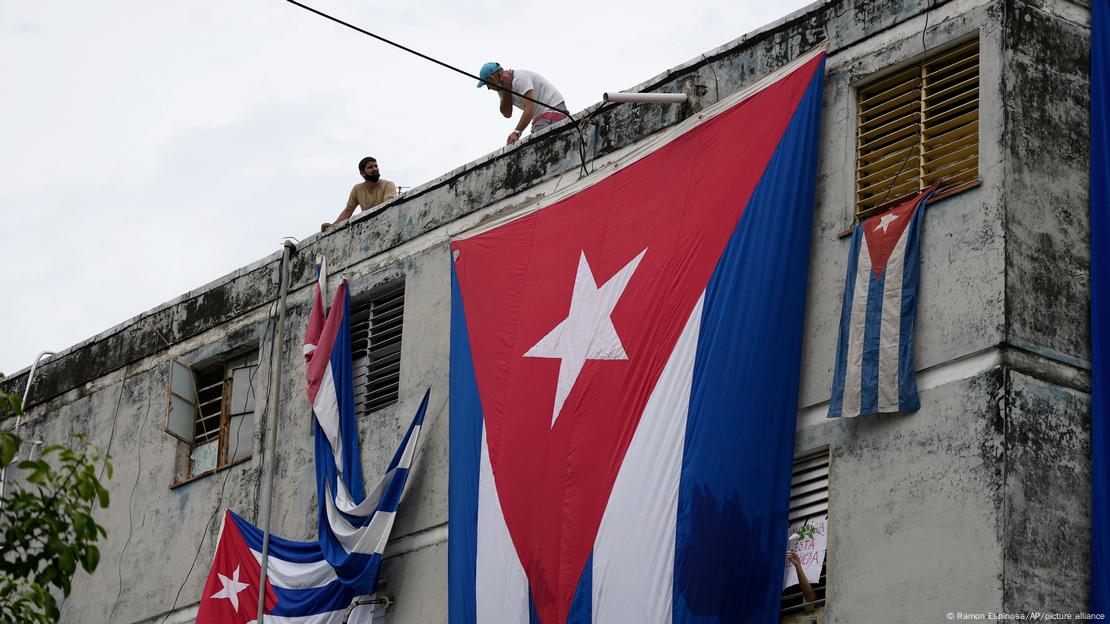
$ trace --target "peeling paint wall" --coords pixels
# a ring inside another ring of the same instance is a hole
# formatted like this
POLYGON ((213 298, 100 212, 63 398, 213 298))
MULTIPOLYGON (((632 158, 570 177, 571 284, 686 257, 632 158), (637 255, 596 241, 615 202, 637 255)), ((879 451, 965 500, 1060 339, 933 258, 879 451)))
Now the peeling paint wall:
MULTIPOLYGON (((591 168, 618 157, 642 140, 762 77, 826 37, 830 40, 812 245, 796 447, 799 453, 831 448, 827 622, 937 622, 953 611, 1081 610, 1086 606, 1089 468, 1087 276, 1087 58, 1089 11, 1085 3, 1062 0, 828 0, 649 79, 633 90, 694 91, 694 103, 681 107, 595 105, 580 114, 591 168), (851 225, 854 199, 855 88, 863 81, 921 59, 923 39, 930 50, 975 37, 980 41, 980 186, 933 204, 926 214, 922 245, 922 280, 915 340, 922 408, 917 414, 832 421, 825 420, 849 241, 839 234, 851 225)), ((255 519, 258 513, 269 379, 280 252, 269 256, 68 349, 40 368, 31 391, 27 436, 64 442, 80 432, 113 454, 112 507, 98 517, 108 529, 100 567, 92 579, 80 574, 63 611, 64 622, 120 622, 187 621, 204 582, 224 506, 255 519), (260 350, 254 454, 248 462, 171 489, 180 444, 163 431, 169 362, 175 358, 194 365, 252 345, 260 350)), ((447 407, 450 297, 448 240, 461 232, 533 204, 577 179, 580 166, 575 129, 564 123, 435 179, 376 211, 305 240, 292 264, 281 377, 273 520, 276 533, 291 539, 310 539, 317 532, 310 413, 304 391, 301 343, 314 283, 313 258, 325 254, 331 274, 348 278, 354 296, 403 275, 406 282, 400 402, 362 418, 359 427, 366 475, 382 471, 427 386, 432 389, 425 442, 383 567, 383 590, 398 597, 388 621, 400 624, 447 621, 447 407)), ((8 379, 7 388, 22 391, 26 373, 8 379)))

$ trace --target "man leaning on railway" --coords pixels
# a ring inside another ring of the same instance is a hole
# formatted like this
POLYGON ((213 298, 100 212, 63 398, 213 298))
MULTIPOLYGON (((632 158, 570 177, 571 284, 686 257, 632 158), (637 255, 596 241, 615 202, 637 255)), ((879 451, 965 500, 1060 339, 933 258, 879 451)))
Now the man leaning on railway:
POLYGON ((381 178, 378 164, 375 158, 367 156, 359 161, 358 169, 364 181, 357 184, 352 188, 345 208, 333 223, 326 222, 321 225, 321 231, 326 230, 332 226, 352 216, 355 207, 359 206, 363 212, 368 211, 377 205, 396 197, 398 193, 396 185, 391 181, 381 178))
POLYGON ((478 88, 485 86, 489 89, 498 92, 500 100, 500 111, 505 118, 512 118, 512 107, 520 108, 523 112, 513 132, 508 136, 506 144, 511 144, 520 139, 525 128, 531 124, 534 133, 553 123, 567 118, 567 108, 563 97, 555 87, 541 75, 533 71, 504 69, 497 62, 488 62, 480 69, 478 88), (531 99, 526 99, 515 94, 521 94, 531 99), (537 104, 531 100, 542 103, 537 104))

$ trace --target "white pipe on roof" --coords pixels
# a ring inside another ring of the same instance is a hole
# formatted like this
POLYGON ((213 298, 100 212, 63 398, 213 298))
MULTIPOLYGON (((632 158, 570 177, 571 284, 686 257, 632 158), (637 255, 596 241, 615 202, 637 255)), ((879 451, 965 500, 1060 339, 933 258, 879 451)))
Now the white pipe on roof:
POLYGON ((628 93, 624 92, 614 93, 605 92, 602 97, 605 102, 624 103, 639 103, 660 104, 669 103, 680 104, 689 102, 689 96, 684 93, 628 93))

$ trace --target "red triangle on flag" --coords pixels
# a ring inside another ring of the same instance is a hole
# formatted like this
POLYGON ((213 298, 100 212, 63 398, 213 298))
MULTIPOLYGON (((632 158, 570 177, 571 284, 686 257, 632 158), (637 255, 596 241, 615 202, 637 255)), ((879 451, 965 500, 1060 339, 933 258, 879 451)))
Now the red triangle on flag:
MULTIPOLYGON (((261 572, 260 564, 243 539, 229 511, 225 510, 225 515, 211 569, 203 590, 196 620, 197 624, 245 624, 256 620, 258 607, 258 582, 261 572)), ((265 612, 271 611, 277 605, 277 597, 267 580, 265 612)))

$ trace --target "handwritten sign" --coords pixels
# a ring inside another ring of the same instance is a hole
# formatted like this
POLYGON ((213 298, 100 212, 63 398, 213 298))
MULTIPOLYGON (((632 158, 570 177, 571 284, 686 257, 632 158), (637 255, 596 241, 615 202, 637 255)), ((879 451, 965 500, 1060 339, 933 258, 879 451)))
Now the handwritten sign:
MULTIPOLYGON (((800 520, 790 524, 788 531, 788 549, 793 549, 799 557, 805 575, 811 584, 816 584, 820 577, 820 573, 825 559, 828 529, 827 515, 819 518, 812 518, 805 521, 800 520), (795 539, 804 523, 817 529, 812 539, 795 539)), ((800 583, 795 567, 786 560, 784 572, 784 588, 800 583)))

